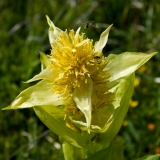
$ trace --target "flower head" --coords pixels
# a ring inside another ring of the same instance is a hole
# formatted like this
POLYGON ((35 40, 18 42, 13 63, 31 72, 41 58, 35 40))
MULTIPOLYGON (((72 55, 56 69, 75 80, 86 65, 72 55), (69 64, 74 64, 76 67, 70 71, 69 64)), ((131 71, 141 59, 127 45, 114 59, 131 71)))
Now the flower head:
POLYGON ((91 122, 94 122, 94 119, 92 119, 92 114, 97 111, 104 107, 108 107, 108 106, 113 100, 112 93, 108 92, 108 88, 107 84, 108 82, 108 78, 112 75, 107 71, 103 71, 107 63, 107 58, 104 57, 101 51, 96 51, 93 45, 93 41, 85 38, 85 34, 79 34, 80 28, 75 33, 74 30, 66 31, 60 33, 58 37, 55 41, 51 42, 52 46, 51 55, 49 56, 50 64, 48 68, 55 71, 56 75, 52 81, 53 87, 53 94, 60 94, 65 99, 69 102, 65 104, 65 108, 64 110, 67 115, 74 117, 74 120, 81 120, 87 123, 87 127, 90 128, 91 122))
POLYGON ((134 83, 134 73, 137 69, 151 58, 155 53, 150 54, 125 52, 119 55, 114 55, 112 54, 107 57, 104 57, 102 51, 108 40, 108 35, 112 25, 107 28, 101 35, 99 41, 93 44, 93 40, 86 38, 85 34, 80 32, 80 28, 78 28, 76 32, 73 30, 69 30, 63 31, 56 27, 47 16, 47 20, 50 27, 49 32, 49 38, 52 49, 51 50, 51 54, 47 56, 41 52, 42 71, 27 82, 43 79, 40 82, 24 91, 14 100, 12 104, 4 109, 12 109, 34 107, 34 109, 39 118, 53 131, 65 139, 72 144, 79 147, 80 146, 86 145, 87 141, 93 137, 93 133, 106 133, 102 135, 108 139, 113 139, 123 122, 124 117, 127 111, 130 99, 132 95, 134 83), (91 132, 89 136, 86 131, 91 132), (84 131, 83 135, 79 133, 84 131))

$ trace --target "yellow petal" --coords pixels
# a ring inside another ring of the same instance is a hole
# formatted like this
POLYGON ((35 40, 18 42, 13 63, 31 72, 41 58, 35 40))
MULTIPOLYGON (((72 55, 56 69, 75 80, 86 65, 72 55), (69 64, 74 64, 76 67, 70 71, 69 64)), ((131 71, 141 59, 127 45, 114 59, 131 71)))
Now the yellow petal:
POLYGON ((35 76, 31 79, 25 82, 26 83, 28 83, 42 79, 47 80, 49 82, 53 83, 56 78, 58 77, 58 72, 57 74, 55 70, 52 69, 54 68, 47 67, 46 69, 42 70, 39 74, 35 76))
POLYGON ((105 71, 109 71, 109 72, 112 76, 108 79, 111 81, 113 81, 118 79, 129 75, 133 73, 134 72, 145 63, 156 54, 158 53, 156 52, 154 52, 149 54, 138 52, 125 52, 123 53, 118 55, 110 54, 107 58, 108 62, 104 70, 105 71))
POLYGON ((3 110, 12 109, 28 108, 36 106, 49 105, 55 106, 62 105, 63 105, 63 100, 61 96, 62 95, 57 94, 53 94, 52 84, 49 83, 43 80, 44 81, 41 81, 35 85, 31 87, 30 87, 19 94, 16 98, 12 103, 11 105, 3 109, 3 110))
POLYGON ((99 41, 96 42, 94 48, 95 46, 95 52, 101 52, 105 46, 107 42, 110 29, 111 29, 112 25, 110 25, 101 35, 99 41))
POLYGON ((43 70, 49 66, 51 62, 50 61, 46 54, 42 52, 40 52, 41 68, 43 70))
POLYGON ((57 38, 60 34, 62 32, 64 32, 62 30, 55 26, 48 16, 46 16, 47 20, 48 23, 50 27, 49 30, 49 40, 52 47, 52 44, 57 38))
POLYGON ((87 84, 84 80, 80 86, 82 87, 76 87, 73 94, 73 98, 77 106, 82 112, 84 115, 85 116, 88 130, 88 132, 90 132, 91 120, 91 114, 92 110, 91 97, 93 86, 92 80, 88 78, 87 80, 87 84))

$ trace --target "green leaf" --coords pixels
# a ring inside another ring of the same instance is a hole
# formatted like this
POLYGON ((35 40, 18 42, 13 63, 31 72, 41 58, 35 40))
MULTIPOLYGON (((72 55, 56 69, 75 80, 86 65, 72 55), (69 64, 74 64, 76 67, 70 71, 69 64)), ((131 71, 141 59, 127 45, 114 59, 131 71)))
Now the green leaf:
POLYGON ((123 140, 119 137, 116 138, 116 139, 112 141, 110 145, 106 148, 101 150, 95 154, 90 157, 84 160, 122 160, 124 159, 123 154, 124 147, 123 146, 123 140))
POLYGON ((149 155, 135 160, 160 160, 160 154, 155 154, 157 155, 149 155))
POLYGON ((108 63, 105 68, 104 70, 108 70, 109 72, 112 76, 110 77, 110 81, 113 81, 119 79, 119 78, 127 76, 133 73, 134 72, 145 63, 156 54, 158 53, 156 52, 154 52, 150 54, 143 53, 131 52, 127 52, 117 55, 111 54, 107 57, 108 63), (114 66, 118 65, 117 66, 117 67, 114 66))
POLYGON ((58 108, 62 106, 56 107, 54 109, 54 106, 37 106, 35 107, 34 108, 35 112, 42 122, 51 130, 58 135, 63 139, 69 143, 71 145, 75 146, 79 148, 81 148, 87 145, 92 137, 93 137, 93 134, 89 134, 86 132, 83 133, 74 131, 67 127, 65 123, 63 110, 63 106, 62 109, 58 108))
POLYGON ((115 98, 116 101, 114 102, 115 110, 114 112, 112 124, 109 127, 105 133, 100 135, 102 141, 99 142, 103 145, 105 145, 104 146, 109 144, 117 134, 120 129, 121 126, 123 122, 125 116, 128 110, 129 106, 129 102, 133 93, 134 83, 134 74, 133 74, 129 76, 120 80, 119 85, 119 86, 116 93, 115 98))
POLYGON ((66 160, 81 160, 85 158, 86 157, 85 154, 84 149, 82 149, 69 145, 67 142, 63 141, 62 148, 63 146, 63 151, 65 159, 66 160))

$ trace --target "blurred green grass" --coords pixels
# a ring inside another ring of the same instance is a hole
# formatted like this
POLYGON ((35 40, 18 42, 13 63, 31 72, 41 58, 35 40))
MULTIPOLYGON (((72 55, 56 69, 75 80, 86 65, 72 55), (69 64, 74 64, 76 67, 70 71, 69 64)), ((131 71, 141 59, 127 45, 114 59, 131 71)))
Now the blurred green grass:
MULTIPOLYGON (((113 28, 111 29, 108 43, 103 51, 106 56, 111 53, 118 54, 127 51, 137 51, 149 53, 155 51, 160 51, 160 3, 155 0, 128 0, 124 1, 110 0, 98 0, 100 1, 90 0, 86 1, 82 0, 58 0, 37 1, 27 0, 24 2, 20 0, 15 1, 5 0, 1 0, 0 3, 0 66, 0 108, 8 106, 20 92, 32 84, 25 84, 21 82, 27 80, 40 71, 39 51, 42 51, 48 54, 50 53, 50 45, 48 39, 48 25, 46 21, 45 15, 48 15, 57 26, 62 29, 77 29, 80 25, 87 36, 95 41, 98 40, 100 34, 108 25, 113 23, 113 28), (83 26, 88 20, 94 20, 97 24, 98 28, 91 28, 84 31, 83 26)), ((160 76, 160 53, 154 57, 145 65, 145 69, 141 69, 137 71, 137 77, 141 83, 135 89, 133 100, 137 100, 139 103, 137 107, 130 107, 129 111, 126 117, 125 122, 121 129, 119 134, 125 139, 125 154, 126 160, 131 160, 149 154, 155 154, 160 152, 160 121, 160 90, 159 83, 155 82, 155 78, 160 76)), ((51 159, 62 160, 63 156, 62 151, 59 145, 59 141, 58 136, 48 130, 38 119, 32 109, 21 109, 23 110, 0 111, 0 159, 14 159, 18 160, 23 159, 51 159)))

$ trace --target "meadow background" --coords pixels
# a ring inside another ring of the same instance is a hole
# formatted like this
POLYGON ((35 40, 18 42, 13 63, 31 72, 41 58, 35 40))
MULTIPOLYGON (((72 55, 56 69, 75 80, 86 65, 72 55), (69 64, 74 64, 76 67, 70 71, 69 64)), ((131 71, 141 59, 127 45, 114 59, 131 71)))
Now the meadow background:
MULTIPOLYGON (((21 91, 33 84, 26 84, 22 82, 29 79, 40 72, 40 67, 39 52, 42 51, 49 55, 51 49, 48 38, 48 26, 45 15, 48 15, 55 24, 63 30, 68 29, 76 29, 81 26, 87 37, 97 41, 102 31, 106 29, 109 24, 115 25, 111 29, 108 42, 103 52, 106 56, 111 53, 118 54, 126 51, 150 53, 154 51, 160 52, 160 4, 159 0, 68 0, 23 0, 0 0, 0 108, 8 106, 21 91), (97 28, 92 27, 86 30, 82 27, 90 20, 94 20, 97 24, 97 28)), ((155 154, 160 153, 160 53, 159 53, 143 66, 136 72, 135 89, 128 113, 118 135, 124 138, 125 160, 132 160, 150 154, 155 154)), ((34 160, 32 159, 64 160, 63 155, 58 136, 48 130, 36 116, 32 108, 18 110, 0 111, 0 160, 34 160)))

